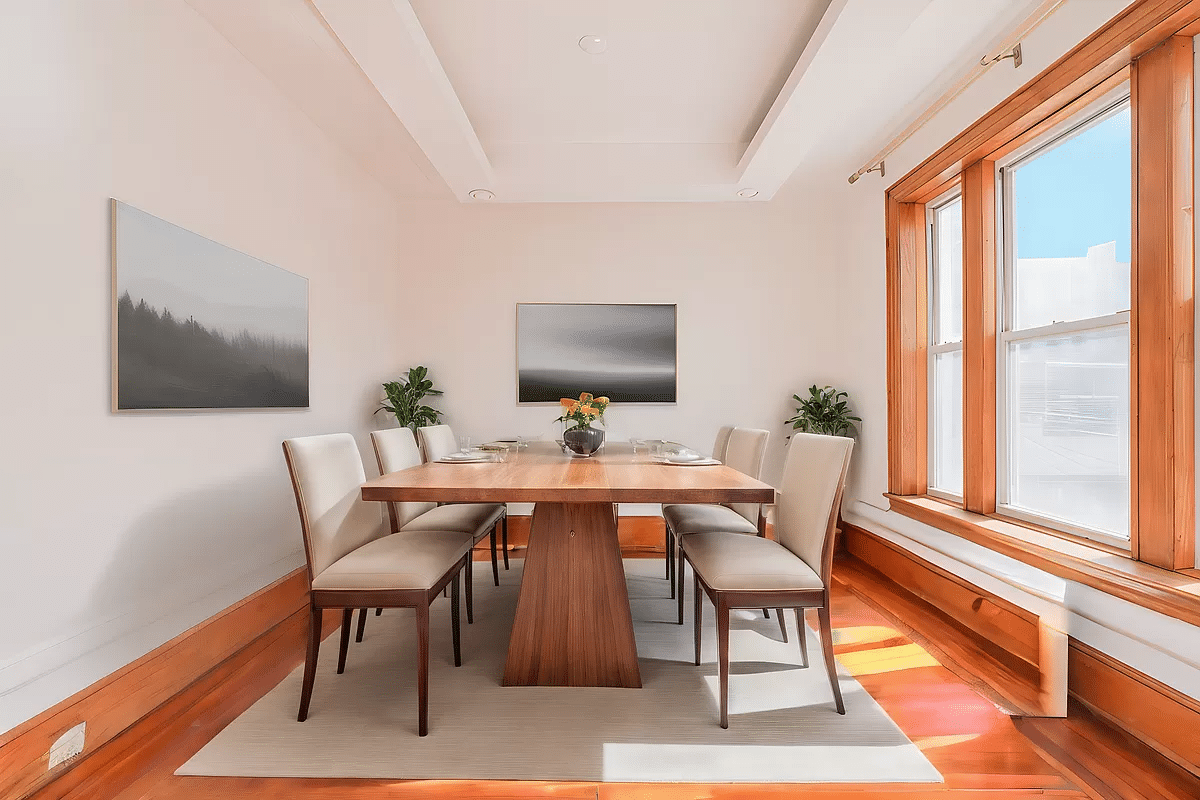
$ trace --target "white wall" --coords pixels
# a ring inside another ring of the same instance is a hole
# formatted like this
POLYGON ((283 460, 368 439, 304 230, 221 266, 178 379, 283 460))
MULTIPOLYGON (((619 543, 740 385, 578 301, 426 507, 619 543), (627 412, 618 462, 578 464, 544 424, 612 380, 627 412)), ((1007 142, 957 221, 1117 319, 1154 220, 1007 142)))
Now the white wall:
POLYGON ((1074 583, 1054 578, 1016 561, 980 549, 953 536, 886 511, 887 468, 886 393, 886 306, 884 190, 1127 6, 1126 0, 1069 0, 1022 42, 1025 66, 1014 70, 1008 60, 994 67, 886 160, 888 176, 885 182, 870 174, 851 186, 844 179, 861 164, 833 165, 822 187, 841 221, 835 269, 846 350, 837 379, 850 391, 867 422, 859 441, 845 511, 848 520, 890 538, 902 536, 938 552, 941 564, 975 580, 978 571, 1019 587, 1055 585, 1066 613, 1064 627, 1073 636, 1193 697, 1200 697, 1200 652, 1185 643, 1200 639, 1199 629, 1074 583))
POLYGON ((44 709, 303 563, 295 507, 279 446, 286 436, 352 429, 364 444, 378 383, 394 373, 399 344, 389 333, 398 314, 404 243, 396 227, 397 207, 389 195, 361 171, 181 0, 5 0, 0 6, 0 92, 5 108, 0 130, 0 252, 5 301, 0 326, 3 369, 0 534, 0 733, 44 709), (115 414, 110 412, 110 196, 306 277, 310 280, 311 406, 307 411, 115 414))

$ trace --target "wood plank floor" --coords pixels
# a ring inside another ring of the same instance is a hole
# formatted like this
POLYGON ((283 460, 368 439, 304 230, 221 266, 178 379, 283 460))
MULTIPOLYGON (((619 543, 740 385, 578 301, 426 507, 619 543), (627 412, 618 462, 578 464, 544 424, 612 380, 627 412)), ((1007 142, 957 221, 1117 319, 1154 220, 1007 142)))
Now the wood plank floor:
MULTIPOLYGON (((848 558, 835 572, 833 615, 838 657, 944 776, 944 784, 767 785, 632 784, 490 781, 399 781, 177 777, 172 773, 200 747, 303 660, 305 615, 299 612, 211 672, 130 731, 33 796, 37 798, 174 798, 181 800, 256 798, 607 798, 630 797, 658 800, 808 797, 902 800, 927 797, 1008 799, 1036 797, 1090 798, 1200 798, 1200 781, 1077 707, 1068 720, 1013 720, 920 645, 908 627, 882 609, 889 607, 887 581, 869 580, 871 570, 848 558)), ((480 592, 476 602, 486 602, 486 592, 480 592)))

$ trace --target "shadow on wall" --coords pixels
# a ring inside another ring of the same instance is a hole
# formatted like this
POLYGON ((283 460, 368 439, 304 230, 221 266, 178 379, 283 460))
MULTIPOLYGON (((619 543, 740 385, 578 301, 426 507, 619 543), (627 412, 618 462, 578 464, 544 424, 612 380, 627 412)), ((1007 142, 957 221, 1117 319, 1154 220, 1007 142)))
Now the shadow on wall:
POLYGON ((294 496, 281 455, 277 469, 236 477, 170 497, 138 519, 127 531, 109 563, 100 569, 87 609, 88 622, 133 614, 145 620, 160 618, 243 577, 303 549, 294 496))

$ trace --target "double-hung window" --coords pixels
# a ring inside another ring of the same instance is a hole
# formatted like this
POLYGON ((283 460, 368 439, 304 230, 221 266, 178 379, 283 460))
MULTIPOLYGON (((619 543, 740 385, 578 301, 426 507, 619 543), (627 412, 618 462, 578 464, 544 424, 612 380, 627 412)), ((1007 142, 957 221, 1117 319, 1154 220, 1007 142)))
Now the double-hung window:
POLYGON ((1006 514, 1115 545, 1129 546, 1130 492, 1130 298, 1132 219, 1131 112, 1128 96, 1108 100, 998 166, 1002 240, 999 275, 997 505, 1006 514))
POLYGON ((962 278, 963 232, 962 203, 960 194, 955 191, 928 204, 929 301, 928 362, 928 469, 930 493, 950 499, 960 500, 963 492, 963 305, 962 278))

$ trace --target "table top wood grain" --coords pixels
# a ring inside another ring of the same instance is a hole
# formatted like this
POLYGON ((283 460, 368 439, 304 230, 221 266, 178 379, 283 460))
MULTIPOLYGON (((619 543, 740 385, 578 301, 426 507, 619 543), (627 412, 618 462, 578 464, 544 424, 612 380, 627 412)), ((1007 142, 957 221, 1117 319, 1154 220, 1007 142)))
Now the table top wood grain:
POLYGON ((532 442, 528 448, 510 454, 508 461, 464 464, 428 463, 369 481, 362 486, 362 498, 371 501, 380 501, 618 503, 774 503, 774 488, 724 465, 704 466, 684 466, 655 463, 645 454, 634 455, 629 444, 609 442, 601 453, 588 458, 574 458, 562 453, 554 442, 532 442))

